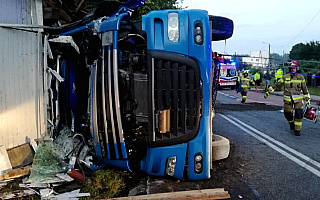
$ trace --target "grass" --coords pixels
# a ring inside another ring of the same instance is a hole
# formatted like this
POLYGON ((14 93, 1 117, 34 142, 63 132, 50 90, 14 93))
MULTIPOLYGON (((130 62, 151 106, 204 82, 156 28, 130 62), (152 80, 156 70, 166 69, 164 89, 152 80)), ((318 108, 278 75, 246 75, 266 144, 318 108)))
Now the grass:
POLYGON ((90 198, 88 199, 101 199, 108 198, 119 197, 126 186, 126 177, 130 174, 121 171, 117 171, 108 169, 106 170, 98 170, 96 171, 91 179, 91 182, 86 184, 85 187, 80 191, 82 192, 86 192, 90 193, 90 198))
POLYGON ((320 88, 319 87, 315 88, 311 87, 308 87, 309 93, 312 95, 320 95, 320 88))

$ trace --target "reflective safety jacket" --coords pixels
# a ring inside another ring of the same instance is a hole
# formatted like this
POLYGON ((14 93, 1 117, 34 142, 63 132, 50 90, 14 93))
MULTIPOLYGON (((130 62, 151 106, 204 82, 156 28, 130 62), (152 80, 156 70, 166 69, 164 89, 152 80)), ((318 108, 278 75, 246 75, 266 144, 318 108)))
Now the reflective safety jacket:
POLYGON ((292 99, 295 103, 302 101, 304 97, 306 101, 309 101, 310 100, 310 96, 308 91, 304 77, 302 75, 293 73, 290 73, 285 75, 275 84, 279 85, 280 84, 284 84, 284 101, 289 101, 290 103, 292 99))
POLYGON ((282 78, 283 77, 283 73, 282 69, 278 69, 276 72, 275 77, 276 81, 278 78, 282 78))
POLYGON ((250 87, 250 81, 253 85, 254 83, 253 81, 249 76, 245 77, 243 76, 240 78, 241 82, 241 89, 245 91, 249 91, 250 87))
POLYGON ((259 80, 260 80, 260 75, 261 74, 257 73, 254 75, 254 81, 259 80))
POLYGON ((242 75, 242 73, 239 74, 238 72, 237 81, 240 83, 242 75))

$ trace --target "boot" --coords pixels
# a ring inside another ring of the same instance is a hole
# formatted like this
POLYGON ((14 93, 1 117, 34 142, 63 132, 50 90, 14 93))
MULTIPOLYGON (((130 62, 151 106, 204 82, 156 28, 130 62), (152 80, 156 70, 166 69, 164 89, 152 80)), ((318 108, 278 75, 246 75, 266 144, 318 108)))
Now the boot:
POLYGON ((246 99, 242 99, 241 103, 245 103, 246 99))
POLYGON ((300 136, 301 134, 301 132, 297 130, 295 130, 294 133, 296 136, 300 136))
POLYGON ((290 123, 290 130, 294 130, 295 127, 294 122, 290 122, 289 125, 290 123))

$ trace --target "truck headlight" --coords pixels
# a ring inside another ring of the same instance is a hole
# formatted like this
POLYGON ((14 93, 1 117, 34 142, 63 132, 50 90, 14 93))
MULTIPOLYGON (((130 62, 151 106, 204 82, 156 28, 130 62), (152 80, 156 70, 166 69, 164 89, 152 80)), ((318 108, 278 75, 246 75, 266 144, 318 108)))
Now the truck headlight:
POLYGON ((197 153, 194 158, 194 165, 195 169, 194 169, 197 174, 201 173, 203 170, 203 157, 201 153, 197 153))
POLYGON ((201 45, 203 44, 203 26, 201 21, 196 21, 194 24, 194 40, 196 44, 201 45))
POLYGON ((174 176, 176 163, 176 156, 172 156, 174 157, 169 157, 167 158, 167 162, 165 171, 166 175, 170 176, 174 176))
POLYGON ((178 13, 171 12, 173 13, 168 13, 168 36, 169 40, 173 41, 174 42, 178 42, 179 40, 179 17, 178 13))

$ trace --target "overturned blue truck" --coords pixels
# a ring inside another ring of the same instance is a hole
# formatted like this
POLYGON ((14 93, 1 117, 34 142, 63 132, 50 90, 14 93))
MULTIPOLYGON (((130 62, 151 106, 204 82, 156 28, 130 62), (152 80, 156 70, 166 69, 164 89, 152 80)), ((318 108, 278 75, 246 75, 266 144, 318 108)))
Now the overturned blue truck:
POLYGON ((48 38, 54 59, 50 61, 64 81, 52 80, 51 89, 54 97, 49 115, 53 124, 52 128, 56 133, 63 126, 68 126, 76 133, 89 134, 99 163, 130 171, 141 171, 149 175, 174 177, 178 179, 199 180, 210 178, 211 161, 212 123, 212 102, 215 66, 212 60, 212 54, 211 45, 212 41, 224 40, 231 37, 233 32, 233 21, 223 17, 209 16, 207 12, 202 10, 161 10, 153 11, 142 17, 142 21, 132 22, 130 18, 133 11, 143 5, 144 1, 130 0, 128 2, 111 7, 97 8, 82 20, 71 25, 48 31, 48 38))

